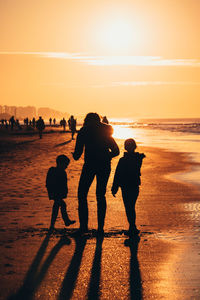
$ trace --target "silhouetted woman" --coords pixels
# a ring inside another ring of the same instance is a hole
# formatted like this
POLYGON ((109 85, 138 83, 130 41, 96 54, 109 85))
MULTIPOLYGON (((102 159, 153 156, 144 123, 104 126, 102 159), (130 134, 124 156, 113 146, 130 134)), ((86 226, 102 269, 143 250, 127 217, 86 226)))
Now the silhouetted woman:
POLYGON ((105 199, 106 188, 111 169, 111 159, 119 154, 119 149, 115 141, 112 137, 113 130, 111 126, 100 122, 100 116, 96 113, 88 113, 85 118, 84 123, 77 136, 75 150, 73 154, 74 159, 78 160, 81 156, 85 148, 85 157, 84 155, 85 162, 83 166, 78 189, 79 212, 80 232, 83 233, 88 231, 88 214, 87 195, 90 187, 96 175, 97 182, 96 192, 98 215, 98 233, 103 234, 103 230, 106 211, 106 197, 105 199))

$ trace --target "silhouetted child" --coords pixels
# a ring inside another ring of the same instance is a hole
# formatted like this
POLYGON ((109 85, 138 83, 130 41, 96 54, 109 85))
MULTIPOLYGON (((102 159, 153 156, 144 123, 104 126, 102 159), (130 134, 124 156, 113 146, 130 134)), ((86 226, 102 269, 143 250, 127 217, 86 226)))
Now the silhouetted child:
POLYGON ((136 143, 134 139, 127 139, 124 144, 126 152, 125 152, 123 157, 119 161, 115 172, 114 179, 112 187, 112 193, 114 197, 117 192, 119 187, 121 187, 122 195, 127 217, 129 224, 129 228, 128 235, 138 234, 140 232, 137 228, 135 223, 136 219, 135 205, 139 194, 139 187, 141 183, 140 177, 141 173, 140 171, 143 159, 146 156, 142 153, 135 152, 136 147, 136 143))
POLYGON ((50 229, 52 230, 54 227, 58 213, 60 207, 63 220, 66 226, 68 226, 75 223, 75 221, 70 220, 68 216, 66 208, 66 204, 63 199, 67 197, 68 190, 67 181, 67 175, 65 171, 65 170, 69 164, 70 161, 68 157, 64 155, 59 155, 56 159, 57 166, 55 167, 51 167, 48 171, 46 179, 46 185, 48 193, 49 198, 50 200, 54 200, 54 204, 52 210, 51 222, 50 229))

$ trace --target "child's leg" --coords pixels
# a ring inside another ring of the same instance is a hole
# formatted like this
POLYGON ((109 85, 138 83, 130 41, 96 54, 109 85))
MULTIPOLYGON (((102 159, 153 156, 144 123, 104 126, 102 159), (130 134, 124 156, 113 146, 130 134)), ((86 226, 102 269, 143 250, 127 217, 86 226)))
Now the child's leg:
POLYGON ((58 201, 54 201, 54 204, 52 208, 51 223, 50 228, 54 228, 54 227, 57 217, 59 209, 59 203, 58 201))
POLYGON ((136 189, 126 190, 122 190, 123 201, 125 206, 126 213, 127 219, 129 223, 129 231, 131 231, 137 229, 135 222, 136 222, 136 215, 135 206, 136 202, 139 192, 139 188, 134 188, 136 189))
POLYGON ((64 200, 60 200, 60 204, 62 217, 64 222, 66 226, 68 226, 74 223, 76 222, 71 220, 70 220, 67 213, 66 206, 66 202, 65 204, 64 200))

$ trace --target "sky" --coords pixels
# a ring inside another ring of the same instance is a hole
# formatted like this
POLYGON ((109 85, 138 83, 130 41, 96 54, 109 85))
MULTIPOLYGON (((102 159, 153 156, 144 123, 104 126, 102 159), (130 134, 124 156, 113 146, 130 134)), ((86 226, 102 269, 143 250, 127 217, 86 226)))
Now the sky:
POLYGON ((199 117, 200 113, 200 0, 119 0, 55 0, 0 0, 0 105, 6 105, 48 107, 75 115, 83 115, 91 111, 110 117, 151 118, 168 118, 199 117))

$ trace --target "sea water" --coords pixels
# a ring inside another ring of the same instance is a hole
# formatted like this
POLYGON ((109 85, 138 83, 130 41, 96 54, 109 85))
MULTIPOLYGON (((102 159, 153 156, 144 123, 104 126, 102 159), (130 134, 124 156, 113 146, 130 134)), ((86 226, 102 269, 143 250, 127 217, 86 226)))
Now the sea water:
POLYGON ((184 173, 178 173, 174 175, 176 179, 197 185, 200 190, 200 117, 195 119, 153 119, 139 120, 135 121, 130 119, 114 119, 110 120, 112 125, 113 125, 114 131, 113 137, 121 139, 134 138, 138 145, 158 147, 164 149, 177 152, 183 152, 187 154, 190 160, 196 163, 190 172, 184 173))

